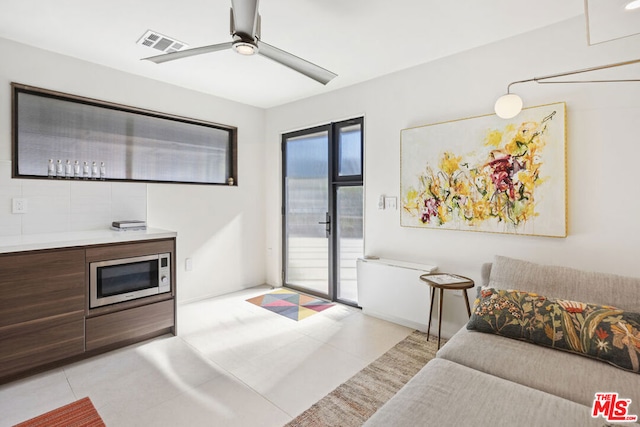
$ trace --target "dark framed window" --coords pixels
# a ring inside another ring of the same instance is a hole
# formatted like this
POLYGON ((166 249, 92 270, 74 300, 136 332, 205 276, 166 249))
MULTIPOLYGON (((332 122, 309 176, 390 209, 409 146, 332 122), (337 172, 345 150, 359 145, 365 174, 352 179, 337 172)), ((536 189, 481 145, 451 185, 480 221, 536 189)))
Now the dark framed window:
POLYGON ((113 181, 133 181, 237 185, 237 128, 204 121, 186 118, 128 106, 12 83, 12 140, 13 178, 99 179, 113 181))
POLYGON ((351 119, 288 133, 282 135, 282 209, 283 285, 346 304, 357 306, 356 260, 363 255, 364 243, 363 203, 364 199, 363 177, 364 117, 351 119))

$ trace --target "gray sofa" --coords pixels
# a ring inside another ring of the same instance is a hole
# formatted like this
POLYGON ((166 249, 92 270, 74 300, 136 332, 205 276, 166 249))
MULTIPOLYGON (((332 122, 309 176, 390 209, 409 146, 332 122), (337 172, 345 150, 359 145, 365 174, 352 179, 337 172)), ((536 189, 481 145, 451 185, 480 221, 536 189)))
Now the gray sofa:
MULTIPOLYGON (((469 330, 465 326, 451 338, 425 367, 388 402, 364 424, 369 427, 412 426, 599 426, 612 425, 601 416, 596 418, 591 417, 595 393, 617 392, 620 398, 631 399, 627 414, 640 416, 640 374, 616 367, 602 361, 516 339, 469 330)), ((632 312, 640 313, 640 279, 601 273, 591 273, 563 267, 548 266, 497 256, 493 263, 483 266, 483 285, 497 289, 513 289, 537 293, 549 297, 614 306, 632 312)))

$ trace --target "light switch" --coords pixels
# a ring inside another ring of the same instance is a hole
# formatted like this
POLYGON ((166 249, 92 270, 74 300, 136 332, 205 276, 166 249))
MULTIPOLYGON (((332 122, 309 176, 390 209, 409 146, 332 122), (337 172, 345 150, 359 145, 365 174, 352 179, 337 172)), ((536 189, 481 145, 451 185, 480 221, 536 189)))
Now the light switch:
POLYGON ((396 210, 397 208, 397 198, 395 197, 385 197, 385 201, 384 203, 386 208, 392 210, 396 210))

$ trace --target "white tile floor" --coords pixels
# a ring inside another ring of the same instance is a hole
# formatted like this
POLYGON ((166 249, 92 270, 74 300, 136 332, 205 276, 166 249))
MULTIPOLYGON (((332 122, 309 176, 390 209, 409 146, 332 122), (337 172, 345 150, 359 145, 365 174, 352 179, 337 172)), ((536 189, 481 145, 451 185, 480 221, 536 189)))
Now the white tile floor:
POLYGON ((269 287, 259 287, 178 307, 178 337, 166 336, 115 351, 22 380, 0 386, 0 427, 10 426, 86 396, 90 397, 107 426, 282 426, 367 365, 409 334, 410 329, 364 315, 357 309, 338 305, 304 320, 296 322, 249 303, 244 300, 270 291, 269 287))

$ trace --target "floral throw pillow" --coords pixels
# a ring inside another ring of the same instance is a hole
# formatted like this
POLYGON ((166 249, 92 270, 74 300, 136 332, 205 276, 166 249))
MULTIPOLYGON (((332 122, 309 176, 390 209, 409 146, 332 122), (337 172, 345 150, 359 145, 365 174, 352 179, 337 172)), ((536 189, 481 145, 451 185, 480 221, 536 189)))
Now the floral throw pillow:
POLYGON ((559 299, 551 299, 537 294, 511 290, 500 290, 492 288, 479 288, 472 315, 467 325, 467 329, 519 339, 550 347, 572 352, 607 362, 622 369, 640 373, 640 313, 629 312, 613 307, 559 299))

